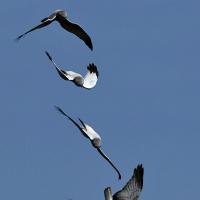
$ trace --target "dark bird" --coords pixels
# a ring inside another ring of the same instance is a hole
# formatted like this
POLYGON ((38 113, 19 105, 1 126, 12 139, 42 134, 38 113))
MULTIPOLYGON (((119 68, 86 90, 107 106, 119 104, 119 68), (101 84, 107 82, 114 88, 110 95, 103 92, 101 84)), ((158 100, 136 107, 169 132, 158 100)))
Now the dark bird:
POLYGON ((117 192, 113 195, 110 187, 108 187, 104 190, 105 200, 138 200, 143 187, 143 181, 144 169, 141 163, 140 165, 136 166, 138 167, 134 169, 133 175, 129 181, 127 183, 121 190, 117 192))
POLYGON ((42 19, 40 24, 34 27, 23 34, 21 35, 16 38, 18 40, 25 36, 27 34, 33 31, 44 27, 49 25, 50 24, 54 21, 57 21, 61 26, 62 27, 66 30, 74 34, 82 40, 83 40, 88 47, 92 50, 93 50, 93 47, 91 39, 89 35, 77 24, 73 23, 68 20, 67 14, 65 11, 61 10, 55 10, 50 16, 43 19, 42 19))
POLYGON ((72 71, 65 71, 59 68, 54 61, 48 52, 46 50, 46 54, 55 67, 58 73, 62 79, 72 81, 76 86, 81 87, 88 89, 94 88, 96 84, 98 79, 99 73, 97 69, 96 65, 92 64, 94 63, 88 65, 87 69, 88 71, 84 78, 82 75, 81 75, 72 71))
POLYGON ((56 106, 56 109, 62 114, 68 118, 80 131, 84 136, 90 140, 94 148, 96 148, 99 153, 100 153, 102 157, 108 161, 109 163, 115 170, 118 174, 118 178, 121 179, 121 175, 119 171, 114 165, 111 161, 104 153, 101 148, 101 138, 99 134, 95 131, 94 130, 92 127, 85 123, 80 119, 79 120, 82 126, 81 126, 70 117, 60 108, 56 106))

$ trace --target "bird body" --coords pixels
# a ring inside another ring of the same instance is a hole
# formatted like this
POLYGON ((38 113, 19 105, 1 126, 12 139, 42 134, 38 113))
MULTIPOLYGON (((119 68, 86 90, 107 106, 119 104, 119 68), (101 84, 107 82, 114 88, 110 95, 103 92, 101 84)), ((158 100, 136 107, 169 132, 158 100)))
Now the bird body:
POLYGON ((140 165, 136 166, 138 167, 134 169, 133 175, 129 181, 127 183, 121 190, 117 192, 113 195, 112 196, 112 191, 110 187, 108 187, 104 190, 105 200, 138 200, 143 187, 143 181, 144 169, 141 163, 140 165))
POLYGON ((62 69, 59 68, 54 61, 48 52, 46 50, 46 54, 55 67, 58 73, 62 79, 72 81, 76 86, 85 88, 86 89, 92 89, 96 84, 98 79, 99 73, 97 67, 93 63, 88 65, 87 70, 88 68, 88 71, 84 78, 81 74, 71 71, 66 71, 62 69))
POLYGON ((73 33, 74 34, 78 37, 85 42, 85 44, 91 49, 89 50, 93 50, 93 47, 92 42, 90 37, 83 29, 82 27, 77 24, 70 22, 67 17, 67 13, 63 10, 59 10, 61 9, 54 11, 51 15, 43 19, 42 19, 40 24, 34 27, 26 32, 22 34, 16 38, 18 40, 25 36, 27 34, 33 31, 44 27, 49 25, 50 24, 54 21, 57 21, 61 26, 63 28, 69 32, 73 33))
POLYGON ((93 146, 94 147, 95 147, 102 157, 109 162, 109 163, 115 170, 118 174, 120 180, 121 179, 121 175, 119 171, 114 165, 111 161, 105 154, 100 147, 101 147, 101 138, 100 136, 92 127, 85 123, 80 119, 79 120, 82 126, 81 126, 76 122, 69 116, 59 107, 56 106, 56 109, 62 114, 68 118, 81 132, 84 136, 90 140, 93 146))

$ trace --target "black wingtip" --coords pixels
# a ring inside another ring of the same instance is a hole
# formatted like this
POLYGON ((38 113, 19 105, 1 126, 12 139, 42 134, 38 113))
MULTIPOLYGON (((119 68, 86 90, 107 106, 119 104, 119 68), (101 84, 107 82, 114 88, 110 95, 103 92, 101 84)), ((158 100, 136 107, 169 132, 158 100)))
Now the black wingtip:
POLYGON ((91 42, 91 45, 89 47, 92 52, 93 50, 93 46, 91 42))
POLYGON ((136 179, 136 183, 137 183, 139 188, 142 190, 143 186, 143 179, 144 173, 144 169, 142 164, 140 164, 137 166, 138 167, 134 169, 134 174, 136 179))
POLYGON ((66 116, 67 116, 65 112, 58 106, 54 106, 57 111, 62 114, 66 116))
POLYGON ((93 51, 93 45, 91 45, 90 48, 91 51, 93 51))
POLYGON ((13 39, 17 42, 24 36, 22 35, 18 36, 17 38, 13 39))
POLYGON ((87 46, 88 46, 91 51, 93 51, 93 45, 91 39, 89 40, 86 42, 85 42, 87 46))
POLYGON ((121 180, 121 175, 120 173, 118 179, 121 180))
POLYGON ((45 53, 50 60, 52 61, 52 57, 50 55, 46 50, 45 53))
POLYGON ((61 112, 63 110, 58 106, 54 105, 54 107, 57 111, 61 112))
POLYGON ((94 63, 90 63, 87 68, 90 72, 91 73, 95 73, 98 78, 99 76, 99 72, 96 65, 94 63))
POLYGON ((109 163, 117 173, 118 175, 118 179, 121 180, 121 173, 120 172, 111 161, 104 153, 101 148, 97 148, 97 150, 105 160, 107 160, 109 163))

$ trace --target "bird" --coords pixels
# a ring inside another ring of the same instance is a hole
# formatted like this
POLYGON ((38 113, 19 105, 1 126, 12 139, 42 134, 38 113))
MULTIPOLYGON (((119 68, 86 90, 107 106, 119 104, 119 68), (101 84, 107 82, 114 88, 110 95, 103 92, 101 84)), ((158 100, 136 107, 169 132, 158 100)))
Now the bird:
POLYGON ((80 131, 85 137, 89 139, 93 147, 97 149, 97 150, 100 154, 113 168, 117 173, 118 174, 118 178, 119 180, 121 179, 121 175, 119 171, 111 161, 105 154, 102 150, 101 147, 101 138, 100 136, 92 127, 85 123, 79 118, 79 120, 82 126, 81 126, 76 122, 61 109, 60 107, 56 106, 55 107, 59 112, 70 120, 80 131))
POLYGON ((64 70, 59 68, 54 61, 49 53, 47 51, 45 52, 50 61, 52 62, 56 69, 58 73, 62 79, 72 81, 76 86, 85 88, 86 89, 90 89, 94 88, 97 82, 99 75, 98 69, 94 63, 89 64, 87 67, 87 73, 84 78, 82 75, 72 71, 64 71, 64 70))
POLYGON ((93 50, 93 45, 90 37, 83 29, 82 27, 77 24, 70 22, 68 19, 67 13, 63 10, 57 9, 59 10, 55 10, 52 14, 47 17, 43 19, 42 19, 40 24, 36 26, 24 33, 17 37, 16 40, 19 40, 27 34, 33 31, 47 26, 53 22, 53 21, 57 21, 61 26, 61 27, 70 32, 74 34, 78 37, 85 42, 85 44, 91 49, 89 50, 93 50))
POLYGON ((117 192, 113 195, 112 196, 112 191, 110 187, 107 187, 104 191, 105 200, 138 200, 143 187, 143 181, 144 169, 142 165, 143 164, 139 164, 134 170, 133 175, 127 183, 121 190, 117 192))

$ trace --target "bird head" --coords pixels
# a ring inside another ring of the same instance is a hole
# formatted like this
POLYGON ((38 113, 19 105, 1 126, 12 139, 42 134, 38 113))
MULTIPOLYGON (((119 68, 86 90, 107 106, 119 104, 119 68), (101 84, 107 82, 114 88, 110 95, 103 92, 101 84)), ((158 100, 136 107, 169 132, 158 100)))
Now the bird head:
POLYGON ((55 12, 56 14, 61 16, 67 18, 67 12, 63 10, 59 9, 58 8, 55 12))
POLYGON ((82 77, 78 76, 76 77, 75 77, 73 81, 77 86, 82 87, 84 82, 84 79, 82 77))
POLYGON ((100 148, 101 146, 101 140, 99 138, 95 138, 91 141, 92 143, 92 145, 96 148, 100 148))
POLYGON ((112 194, 112 192, 111 187, 107 187, 104 191, 104 194, 105 200, 112 200, 113 199, 112 194))

